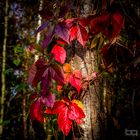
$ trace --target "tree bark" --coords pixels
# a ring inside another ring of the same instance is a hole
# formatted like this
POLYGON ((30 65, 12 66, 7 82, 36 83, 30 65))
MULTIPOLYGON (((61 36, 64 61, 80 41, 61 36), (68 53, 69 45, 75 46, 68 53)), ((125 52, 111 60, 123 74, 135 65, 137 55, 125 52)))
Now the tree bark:
MULTIPOLYGON (((104 131, 104 109, 103 105, 105 96, 103 92, 103 89, 100 90, 99 87, 100 84, 97 79, 97 81, 95 81, 93 85, 88 84, 88 90, 87 90, 83 99, 83 101, 86 117, 84 120, 85 123, 82 125, 81 126, 84 130, 84 137, 80 138, 80 140, 96 140, 100 139, 101 126, 102 128, 102 134, 104 131)), ((83 78, 84 77, 90 76, 94 71, 94 68, 97 67, 95 60, 96 60, 96 52, 93 52, 89 50, 86 50, 86 53, 82 55, 84 55, 84 59, 82 59, 76 54, 73 59, 72 62, 73 67, 74 69, 78 69, 80 68, 83 74, 83 78)), ((80 45, 79 47, 81 47, 80 45)), ((81 51, 80 53, 82 53, 81 51)))
POLYGON ((4 26, 4 39, 3 44, 2 59, 2 67, 1 80, 2 84, 1 91, 1 110, 0 125, 1 123, 0 128, 0 136, 2 135, 3 131, 3 127, 2 123, 3 125, 4 113, 4 105, 5 99, 6 89, 6 85, 5 80, 6 82, 5 78, 6 60, 6 49, 7 43, 8 27, 8 0, 6 0, 5 3, 5 11, 4 26))
MULTIPOLYGON (((81 126, 84 130, 84 135, 81 139, 80 137, 79 140, 94 140, 105 139, 104 135, 105 129, 105 120, 104 122, 105 116, 105 107, 104 109, 106 94, 106 89, 104 89, 105 83, 104 85, 102 80, 95 80, 95 81, 91 86, 89 83, 88 88, 88 90, 87 90, 83 99, 83 101, 86 117, 84 120, 85 123, 82 125, 81 126)), ((82 72, 83 77, 91 76, 95 71, 95 69, 98 69, 98 64, 100 63, 101 59, 95 50, 92 51, 86 47, 84 49, 79 46, 76 43, 75 55, 73 59, 72 60, 72 64, 74 69, 80 69, 82 72)), ((93 1, 89 0, 82 0, 80 7, 81 11, 80 12, 80 16, 85 16, 85 17, 90 14, 92 14, 93 8, 94 6, 93 1)))

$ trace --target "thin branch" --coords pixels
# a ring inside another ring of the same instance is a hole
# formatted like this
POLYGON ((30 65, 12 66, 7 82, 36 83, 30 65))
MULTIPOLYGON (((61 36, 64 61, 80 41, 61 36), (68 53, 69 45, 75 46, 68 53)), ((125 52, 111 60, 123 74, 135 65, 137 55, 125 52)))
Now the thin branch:
POLYGON ((119 0, 120 5, 124 13, 127 17, 129 20, 130 18, 130 20, 134 25, 138 25, 137 24, 132 18, 128 16, 125 10, 122 5, 121 1, 119 0))

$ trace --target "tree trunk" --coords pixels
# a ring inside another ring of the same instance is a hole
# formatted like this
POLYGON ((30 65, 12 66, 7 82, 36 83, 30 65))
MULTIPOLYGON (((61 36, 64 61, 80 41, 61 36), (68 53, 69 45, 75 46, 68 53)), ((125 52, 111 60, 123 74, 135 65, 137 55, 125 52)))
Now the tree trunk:
POLYGON ((8 27, 8 0, 6 0, 5 3, 5 11, 4 26, 4 39, 3 44, 2 59, 2 67, 1 80, 2 84, 1 91, 1 110, 0 125, 1 123, 0 128, 0 136, 2 135, 3 131, 3 127, 4 111, 4 105, 6 90, 5 75, 6 59, 6 49, 7 43, 8 27))
MULTIPOLYGON (((85 123, 81 126, 84 130, 84 136, 79 140, 97 140, 101 139, 101 140, 105 139, 104 135, 105 127, 105 120, 104 122, 105 116, 105 109, 104 104, 105 106, 106 89, 102 87, 104 87, 103 81, 96 79, 91 86, 89 83, 88 87, 89 87, 87 91, 84 93, 81 94, 85 94, 83 101, 85 109, 86 118, 84 119, 85 123)), ((98 68, 98 65, 100 62, 101 61, 96 51, 95 50, 91 51, 91 50, 85 47, 84 49, 80 46, 77 44, 76 43, 75 51, 75 55, 71 63, 72 63, 74 69, 79 69, 82 71, 83 77, 91 76, 98 68)), ((80 10, 81 8, 81 16, 86 16, 89 14, 91 14, 91 10, 92 12, 94 6, 91 0, 84 0, 79 2, 82 4, 80 10)))
MULTIPOLYGON (((104 136, 104 129, 105 131, 104 124, 105 109, 104 106, 105 102, 106 90, 103 88, 102 81, 100 83, 99 80, 95 80, 95 81, 91 86, 89 83, 88 87, 89 87, 87 91, 83 91, 84 96, 83 100, 86 117, 84 120, 85 123, 81 126, 84 130, 84 137, 79 140, 96 140, 100 139, 100 136, 102 136, 102 140, 103 140, 104 136), (99 86, 100 84, 101 88, 99 86)), ((97 64, 95 60, 97 59, 96 56, 96 52, 90 51, 91 50, 86 50, 86 53, 80 52, 78 47, 77 52, 82 53, 80 54, 84 56, 84 59, 80 58, 77 54, 75 55, 72 61, 72 64, 74 69, 78 69, 80 68, 83 73, 83 76, 86 77, 92 75, 94 72, 95 67, 97 67, 97 64)), ((81 47, 80 45, 79 47, 81 47)))

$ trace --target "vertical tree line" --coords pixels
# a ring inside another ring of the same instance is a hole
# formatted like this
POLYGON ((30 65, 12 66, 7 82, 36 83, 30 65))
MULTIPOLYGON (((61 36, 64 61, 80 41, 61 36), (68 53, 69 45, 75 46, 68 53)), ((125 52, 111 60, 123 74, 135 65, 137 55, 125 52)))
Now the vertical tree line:
MULTIPOLYGON (((6 89, 6 79, 5 75, 6 65, 6 52, 7 44, 8 28, 8 6, 9 8, 8 0, 5 1, 4 16, 4 36, 2 48, 2 65, 1 80, 1 112, 0 110, 1 114, 0 119, 0 124, 2 124, 4 120, 4 105, 5 101, 6 89)), ((0 136, 2 135, 3 131, 3 127, 4 126, 0 125, 0 136)))

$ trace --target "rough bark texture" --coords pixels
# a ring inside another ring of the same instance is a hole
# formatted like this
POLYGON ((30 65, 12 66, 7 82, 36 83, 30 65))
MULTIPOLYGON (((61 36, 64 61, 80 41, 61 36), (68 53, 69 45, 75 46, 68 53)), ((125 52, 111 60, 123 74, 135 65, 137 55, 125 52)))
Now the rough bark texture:
MULTIPOLYGON (((85 123, 81 126, 84 130, 84 136, 78 140, 95 140, 104 139, 104 106, 103 108, 104 98, 105 94, 103 94, 103 88, 100 88, 99 90, 99 85, 103 84, 101 80, 101 84, 98 80, 93 83, 95 84, 90 85, 84 96, 83 101, 85 109, 86 118, 84 119, 85 123)), ((98 57, 96 52, 86 48, 85 46, 84 50, 80 45, 76 44, 75 51, 75 55, 73 59, 72 60, 72 64, 74 69, 79 69, 82 71, 82 75, 85 77, 90 76, 98 66, 97 65, 97 57, 98 57)), ((93 2, 90 0, 83 0, 81 3, 81 12, 80 16, 86 16, 91 13, 93 6, 93 2)))
MULTIPOLYGON (((85 123, 82 126, 82 127, 84 130, 84 137, 79 139, 82 140, 96 140, 100 139, 101 133, 100 128, 104 126, 103 125, 102 123, 104 118, 103 98, 103 91, 100 91, 99 86, 100 83, 96 81, 95 81, 93 85, 89 85, 89 87, 87 91, 85 93, 85 97, 84 95, 83 101, 85 109, 86 118, 84 119, 85 123)), ((89 51, 91 50, 86 50, 86 53, 80 52, 79 49, 78 52, 82 54, 83 54, 84 57, 82 58, 80 57, 76 54, 73 59, 72 62, 74 70, 75 69, 79 69, 79 67, 82 71, 83 76, 86 77, 90 75, 94 72, 94 68, 97 67, 96 64, 96 53, 94 52, 89 51)))

